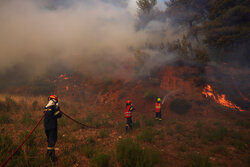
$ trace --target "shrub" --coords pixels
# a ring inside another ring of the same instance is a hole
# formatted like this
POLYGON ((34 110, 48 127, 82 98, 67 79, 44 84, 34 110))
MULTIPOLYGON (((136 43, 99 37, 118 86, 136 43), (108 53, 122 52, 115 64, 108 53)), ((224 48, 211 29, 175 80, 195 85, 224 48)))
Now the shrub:
POLYGON ((157 98, 157 95, 151 90, 149 90, 144 93, 144 98, 147 100, 153 100, 157 98))
POLYGON ((187 149, 186 145, 182 144, 177 147, 178 151, 182 152, 186 152, 187 150, 187 149))
POLYGON ((86 140, 87 144, 94 145, 96 142, 95 138, 92 136, 88 136, 86 140))
POLYGON ((24 112, 23 116, 21 120, 21 123, 24 125, 30 125, 34 123, 34 119, 33 121, 32 116, 30 112, 24 112))
POLYGON ((192 167, 212 167, 214 166, 211 161, 210 161, 208 156, 206 156, 204 157, 199 154, 195 153, 193 153, 189 158, 189 166, 192 167))
POLYGON ((169 136, 173 136, 174 133, 172 129, 168 128, 167 129, 167 133, 169 136))
POLYGON ((238 149, 243 151, 246 147, 244 142, 243 142, 239 140, 234 140, 232 143, 233 146, 238 149))
POLYGON ((153 119, 149 118, 144 118, 143 120, 145 125, 148 126, 153 127, 155 125, 155 121, 153 119))
POLYGON ((215 147, 212 151, 215 153, 223 155, 228 155, 228 151, 225 146, 221 145, 219 145, 215 147))
POLYGON ((90 110, 86 117, 86 122, 90 124, 93 123, 94 117, 95 117, 93 113, 92 114, 90 110))
POLYGON ((32 108, 33 110, 37 110, 38 108, 38 101, 36 100, 32 102, 32 108))
POLYGON ((218 129, 210 131, 208 135, 207 136, 208 141, 214 142, 218 141, 222 141, 223 140, 225 136, 227 136, 228 131, 226 127, 220 126, 218 129))
POLYGON ((136 120, 133 124, 133 128, 140 128, 140 121, 136 120))
POLYGON ((184 126, 180 124, 176 124, 175 128, 178 133, 182 134, 184 131, 184 126))
POLYGON ((188 112, 191 108, 192 106, 187 100, 183 99, 177 99, 173 100, 170 104, 170 110, 178 114, 184 114, 188 112))
POLYGON ((237 120, 239 121, 236 121, 236 125, 249 129, 250 127, 250 121, 241 120, 237 120))
POLYGON ((160 81, 158 78, 152 78, 150 81, 151 84, 155 86, 159 86, 161 82, 160 81))
MULTIPOLYGON (((36 136, 33 132, 33 134, 31 134, 27 141, 25 143, 26 146, 31 147, 36 146, 36 142, 35 141, 36 136)), ((21 133, 19 139, 20 142, 24 141, 24 139, 28 136, 29 132, 30 131, 25 131, 21 133)))
POLYGON ((147 149, 143 150, 139 144, 135 143, 129 138, 125 139, 123 139, 117 142, 116 145, 116 154, 117 160, 120 166, 123 167, 152 167, 156 165, 159 161, 158 162, 159 153, 153 150, 149 149, 147 149))
POLYGON ((149 128, 146 129, 145 129, 141 132, 142 133, 138 135, 137 138, 138 140, 151 143, 151 141, 152 143, 155 136, 155 131, 153 129, 149 128))
POLYGON ((21 108, 20 107, 16 101, 9 97, 5 97, 5 101, 0 101, 0 111, 6 112, 17 111, 21 108))
POLYGON ((8 114, 4 113, 0 115, 0 124, 7 123, 5 124, 10 123, 12 122, 12 120, 8 114))
POLYGON ((109 131, 106 129, 102 129, 100 132, 98 137, 103 138, 105 138, 109 136, 109 131))
POLYGON ((110 157, 109 155, 102 153, 100 153, 95 155, 91 158, 90 162, 90 166, 97 167, 109 167, 110 165, 109 166, 110 157))
POLYGON ((88 158, 90 158, 94 155, 95 151, 95 147, 92 145, 88 144, 86 145, 82 145, 81 148, 82 153, 88 158))

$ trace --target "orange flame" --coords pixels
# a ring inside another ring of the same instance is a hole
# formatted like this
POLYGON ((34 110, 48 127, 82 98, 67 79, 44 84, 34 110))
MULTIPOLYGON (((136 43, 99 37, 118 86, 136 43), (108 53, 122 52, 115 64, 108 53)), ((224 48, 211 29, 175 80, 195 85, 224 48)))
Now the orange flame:
POLYGON ((66 90, 67 92, 69 90, 69 86, 67 84, 65 88, 66 90))
POLYGON ((206 85, 202 92, 202 94, 206 96, 206 98, 210 97, 213 98, 214 101, 226 107, 233 108, 237 109, 242 112, 243 111, 245 111, 239 107, 238 106, 234 104, 230 101, 226 99, 226 95, 224 94, 219 95, 219 94, 217 95, 215 91, 214 91, 210 85, 206 85))
POLYGON ((70 78, 66 76, 67 75, 61 74, 58 78, 60 79, 61 78, 65 80, 68 80, 70 78))

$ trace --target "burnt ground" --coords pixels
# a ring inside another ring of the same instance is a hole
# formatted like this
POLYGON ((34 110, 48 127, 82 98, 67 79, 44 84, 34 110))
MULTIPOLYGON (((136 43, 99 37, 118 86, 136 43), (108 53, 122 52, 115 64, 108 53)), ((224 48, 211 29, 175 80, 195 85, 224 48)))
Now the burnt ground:
MULTIPOLYGON (((72 76, 66 80, 61 79, 57 81, 57 94, 60 98, 60 103, 62 110, 78 120, 89 125, 94 126, 99 128, 84 128, 67 119, 64 117, 59 120, 59 126, 57 148, 58 162, 53 166, 88 166, 93 165, 93 158, 96 153, 104 153, 110 156, 110 166, 119 166, 116 153, 116 144, 118 141, 128 137, 139 143, 144 148, 151 149, 159 153, 159 163, 155 166, 192 166, 196 161, 193 155, 200 155, 202 162, 208 161, 217 166, 249 166, 250 162, 249 152, 250 138, 250 115, 249 111, 240 112, 237 110, 224 107, 216 103, 211 99, 207 99, 201 95, 202 89, 205 81, 202 78, 201 72, 199 68, 186 66, 177 67, 170 66, 158 72, 157 75, 150 75, 142 79, 125 81, 106 78, 96 80, 89 78, 84 78, 81 82, 77 76, 72 76), (133 114, 134 130, 129 133, 125 133, 125 119, 123 114, 125 102, 128 98, 131 100, 136 109, 133 114), (185 99, 193 106, 186 114, 177 114, 170 110, 170 103, 177 98, 185 99), (166 96, 162 111, 163 121, 161 122, 154 120, 154 104, 156 95, 163 98, 166 96), (153 132, 143 136, 145 131, 153 132)), ((9 96, 20 106, 18 110, 13 110, 4 114, 12 121, 7 122, 1 121, 1 135, 9 135, 14 144, 20 143, 25 133, 29 131, 35 124, 42 114, 41 110, 46 103, 46 97, 40 96, 29 97, 14 95, 1 95, 1 100, 4 101, 5 96, 9 96), (33 105, 36 100, 37 105, 33 105)), ((32 166, 52 166, 52 163, 44 160, 46 149, 46 138, 41 124, 33 136, 30 144, 25 144, 22 148, 27 161, 31 161, 38 164, 32 166), (35 149, 36 154, 28 154, 35 149)), ((13 166, 12 159, 7 166, 13 166)), ((0 112, 2 117, 3 111, 0 112)))

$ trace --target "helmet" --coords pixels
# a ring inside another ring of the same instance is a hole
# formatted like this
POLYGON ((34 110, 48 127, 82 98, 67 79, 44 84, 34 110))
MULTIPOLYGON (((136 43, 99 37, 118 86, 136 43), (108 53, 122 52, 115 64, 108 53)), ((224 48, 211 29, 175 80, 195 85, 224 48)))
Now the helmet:
POLYGON ((50 95, 48 98, 48 100, 55 99, 57 101, 58 101, 58 97, 55 95, 50 95))
POLYGON ((131 103, 130 99, 129 101, 128 99, 126 102, 127 105, 130 105, 131 103))
POLYGON ((157 102, 161 102, 161 98, 157 98, 157 102))

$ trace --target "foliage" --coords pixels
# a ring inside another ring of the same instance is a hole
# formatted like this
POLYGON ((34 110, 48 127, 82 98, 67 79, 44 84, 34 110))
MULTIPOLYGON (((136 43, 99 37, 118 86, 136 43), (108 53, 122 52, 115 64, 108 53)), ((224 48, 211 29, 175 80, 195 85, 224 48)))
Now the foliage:
POLYGON ((170 104, 170 110, 178 114, 184 114, 188 112, 191 108, 192 106, 187 100, 183 99, 177 99, 173 100, 170 104))
POLYGON ((133 142, 130 138, 126 138, 121 140, 116 143, 116 154, 117 160, 120 166, 123 167, 152 167, 156 165, 159 161, 159 154, 158 152, 151 149, 147 149, 143 150, 139 144, 133 142))
POLYGON ((95 152, 95 147, 91 144, 85 144, 87 145, 82 145, 81 147, 81 151, 86 157, 91 158, 94 154, 96 151, 95 152))
POLYGON ((208 156, 204 156, 204 158, 202 155, 195 153, 193 153, 189 158, 189 162, 190 160, 189 165, 191 167, 212 167, 214 166, 211 161, 210 161, 208 156))
POLYGON ((207 43, 212 46, 217 47, 229 46, 231 44, 237 42, 244 42, 248 40, 249 40, 250 34, 249 27, 250 19, 249 17, 250 9, 246 1, 238 0, 218 0, 220 1, 215 1, 210 3, 209 14, 209 22, 208 20, 204 26, 205 30, 207 30, 206 33, 206 43, 207 43))
POLYGON ((144 93, 144 98, 147 100, 153 100, 157 98, 157 95, 151 90, 149 90, 144 93))
POLYGON ((105 138, 109 136, 109 131, 106 129, 101 129, 101 130, 98 137, 103 138, 105 138))
POLYGON ((141 133, 141 134, 138 135, 137 138, 138 140, 146 142, 152 143, 156 134, 154 129, 148 128, 144 129, 141 133))
POLYGON ((90 166, 95 167, 108 167, 110 166, 109 162, 111 158, 110 155, 108 155, 103 153, 99 153, 95 155, 91 158, 90 162, 90 166))
POLYGON ((137 0, 136 3, 139 8, 143 11, 148 12, 156 5, 157 1, 158 0, 137 0))
POLYGON ((13 122, 12 121, 12 120, 8 114, 4 113, 2 114, 0 114, 0 124, 4 124, 5 122, 5 124, 13 122))
POLYGON ((34 119, 33 121, 31 113, 26 111, 26 113, 25 111, 21 120, 21 123, 24 125, 32 125, 34 123, 34 119))
POLYGON ((155 121, 151 118, 143 117, 143 119, 145 126, 153 127, 155 125, 155 121))
POLYGON ((221 141, 225 138, 223 137, 226 137, 228 133, 228 131, 226 127, 221 126, 219 127, 217 128, 219 129, 213 129, 208 131, 208 135, 206 136, 207 140, 212 142, 221 141))
POLYGON ((6 95, 5 100, 6 101, 0 101, 0 111, 6 112, 10 112, 15 111, 15 112, 19 110, 20 109, 20 105, 13 99, 11 97, 7 97, 6 95))
POLYGON ((37 110, 38 108, 38 101, 36 100, 35 99, 32 103, 32 108, 33 110, 37 110))

